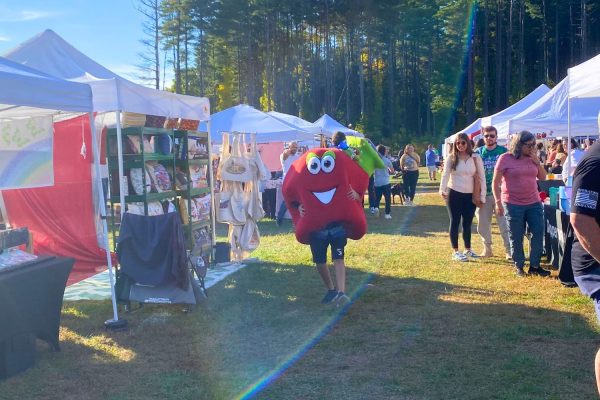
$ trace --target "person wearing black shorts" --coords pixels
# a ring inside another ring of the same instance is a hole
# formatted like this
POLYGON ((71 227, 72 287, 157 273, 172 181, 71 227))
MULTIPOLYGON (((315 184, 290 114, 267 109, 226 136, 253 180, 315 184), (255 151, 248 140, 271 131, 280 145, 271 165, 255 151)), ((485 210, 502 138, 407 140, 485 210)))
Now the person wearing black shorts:
POLYGON ((350 302, 350 298, 345 293, 345 275, 344 250, 347 243, 347 237, 346 232, 342 225, 336 223, 332 223, 323 229, 312 233, 310 239, 310 247, 313 260, 322 279, 328 290, 321 302, 324 304, 331 304, 344 305, 350 302), (331 257, 333 262, 335 273, 336 285, 334 285, 327 263, 327 251, 330 246, 331 250, 331 257))
MULTIPOLYGON (((598 319, 600 322, 600 204, 599 200, 600 192, 600 149, 600 143, 595 143, 586 153, 576 167, 573 178, 570 221, 575 233, 571 256, 571 262, 575 280, 583 294, 588 295, 593 301, 598 319)), ((600 394, 600 349, 595 356, 595 371, 597 387, 600 394)))

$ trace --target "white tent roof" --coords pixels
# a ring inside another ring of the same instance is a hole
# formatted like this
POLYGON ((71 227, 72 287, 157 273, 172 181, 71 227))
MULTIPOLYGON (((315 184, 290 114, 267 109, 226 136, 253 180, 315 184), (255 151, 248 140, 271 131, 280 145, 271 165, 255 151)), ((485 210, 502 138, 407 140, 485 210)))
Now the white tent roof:
POLYGON ((84 112, 92 112, 92 94, 89 85, 71 82, 55 78, 25 66, 0 57, 0 117, 31 116, 38 114, 52 114, 59 111, 84 112))
MULTIPOLYGON (((568 77, 557 84, 553 89, 524 111, 510 119, 506 132, 499 133, 501 137, 516 133, 522 130, 527 130, 535 134, 540 133, 546 133, 547 137, 568 137, 568 113, 569 81, 568 77)), ((585 136, 597 133, 597 119, 600 108, 600 98, 576 98, 571 100, 571 135, 576 136, 585 136)))
POLYGON ((508 120, 524 111, 531 106, 546 94, 550 92, 550 88, 545 84, 541 84, 534 90, 526 96, 517 102, 503 110, 490 116, 481 118, 481 126, 483 127, 492 125, 495 126, 498 132, 508 131, 508 120))
MULTIPOLYGON (((282 121, 248 105, 242 104, 227 109, 211 115, 210 132, 212 142, 218 144, 222 142, 222 132, 256 133, 256 137, 257 143, 280 142, 308 140, 312 140, 313 136, 312 134, 282 121)), ((206 123, 201 123, 199 130, 202 131, 206 130, 206 123)))
POLYGON ((313 123, 314 125, 321 128, 321 133, 331 138, 335 132, 339 131, 347 135, 354 136, 363 137, 365 136, 361 133, 344 126, 334 119, 327 114, 325 114, 313 123))
POLYGON ((314 124, 299 117, 288 114, 278 112, 274 111, 269 111, 267 114, 280 120, 287 123, 287 124, 295 126, 308 132, 315 134, 321 133, 321 128, 314 125, 314 124))
MULTIPOLYGON (((490 116, 479 118, 465 128, 459 131, 465 133, 470 136, 475 133, 479 132, 483 127, 492 125, 495 126, 500 136, 504 132, 504 137, 507 136, 508 124, 509 119, 524 111, 551 90, 544 83, 537 87, 537 88, 517 102, 503 110, 496 113, 490 116)), ((454 135, 447 138, 446 143, 452 143, 454 135)))
POLYGON ((209 99, 171 93, 152 89, 132 82, 112 72, 80 52, 51 30, 46 30, 5 54, 5 57, 53 76, 76 82, 83 82, 89 84, 93 93, 94 111, 100 112, 115 111, 128 111, 138 113, 199 120, 208 120, 210 113, 209 99))
POLYGON ((593 58, 568 70, 569 88, 569 97, 574 98, 600 97, 600 55, 598 55, 593 58))

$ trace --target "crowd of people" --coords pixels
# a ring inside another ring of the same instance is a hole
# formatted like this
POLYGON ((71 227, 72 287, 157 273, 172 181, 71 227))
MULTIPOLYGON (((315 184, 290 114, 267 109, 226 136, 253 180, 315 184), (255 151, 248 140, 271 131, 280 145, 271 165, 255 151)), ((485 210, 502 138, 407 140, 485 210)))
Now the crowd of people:
MULTIPOLYGON (((439 189, 439 193, 445 202, 449 217, 449 236, 453 260, 460 262, 493 256, 491 222, 495 215, 507 261, 512 263, 516 276, 525 276, 524 238, 529 240, 529 266, 526 274, 546 277, 551 272, 541 267, 543 249, 544 221, 543 206, 538 189, 538 181, 545 180, 548 174, 560 174, 565 181, 572 179, 572 203, 570 219, 575 235, 571 259, 575 281, 582 292, 594 301, 597 317, 600 322, 600 178, 600 145, 587 138, 582 145, 576 140, 553 140, 547 148, 529 131, 522 131, 512 137, 507 148, 498 144, 498 132, 493 126, 483 127, 481 140, 476 144, 463 132, 455 135, 449 155, 443 166, 439 189), (478 255, 472 248, 471 225, 477 215, 477 232, 481 238, 483 249, 478 255), (461 225, 464 251, 459 251, 459 233, 461 225), (568 155, 564 148, 570 148, 568 155)), ((391 219, 391 175, 401 171, 407 205, 413 205, 421 160, 411 143, 406 146, 395 167, 389 156, 389 149, 380 143, 376 148, 384 167, 375 170, 368 185, 370 213, 378 216, 382 196, 385 202, 385 219, 391 219)), ((319 232, 311 246, 314 261, 327 290, 322 303, 346 304, 351 300, 345 293, 344 248, 347 240, 344 230, 338 225, 326 227, 326 234, 319 232), (331 247, 336 278, 335 285, 326 266, 326 250, 331 247)), ((430 181, 435 181, 441 161, 433 146, 429 145, 424 157, 430 181)), ((284 176, 298 156, 296 143, 291 143, 280 157, 284 176)), ((346 149, 344 135, 336 135, 332 143, 335 148, 346 149)), ((596 378, 600 393, 600 348, 595 360, 596 378)), ((276 219, 279 226, 286 211, 286 206, 283 202, 276 219)), ((365 197, 351 190, 351 200, 361 202, 365 197)))

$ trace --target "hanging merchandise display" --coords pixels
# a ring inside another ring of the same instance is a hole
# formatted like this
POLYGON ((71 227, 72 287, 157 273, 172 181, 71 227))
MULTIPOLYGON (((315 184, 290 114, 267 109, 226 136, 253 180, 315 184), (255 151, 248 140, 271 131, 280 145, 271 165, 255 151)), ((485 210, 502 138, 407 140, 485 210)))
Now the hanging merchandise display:
POLYGON ((229 224, 228 240, 231 247, 231 259, 239 261, 244 259, 259 246, 260 236, 257 221, 264 216, 263 206, 258 184, 260 179, 265 179, 269 174, 258 152, 254 133, 250 137, 250 145, 246 144, 245 135, 237 133, 224 133, 222 151, 217 174, 221 182, 220 191, 216 196, 217 218, 219 222, 229 224))

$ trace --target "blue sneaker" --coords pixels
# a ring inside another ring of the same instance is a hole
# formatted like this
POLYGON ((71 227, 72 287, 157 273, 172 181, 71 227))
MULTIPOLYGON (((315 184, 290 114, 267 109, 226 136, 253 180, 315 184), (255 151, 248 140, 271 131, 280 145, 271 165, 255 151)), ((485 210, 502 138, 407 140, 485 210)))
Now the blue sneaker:
POLYGON ((322 304, 332 304, 337 296, 338 295, 338 291, 335 289, 331 289, 330 291, 329 289, 321 301, 322 304))

